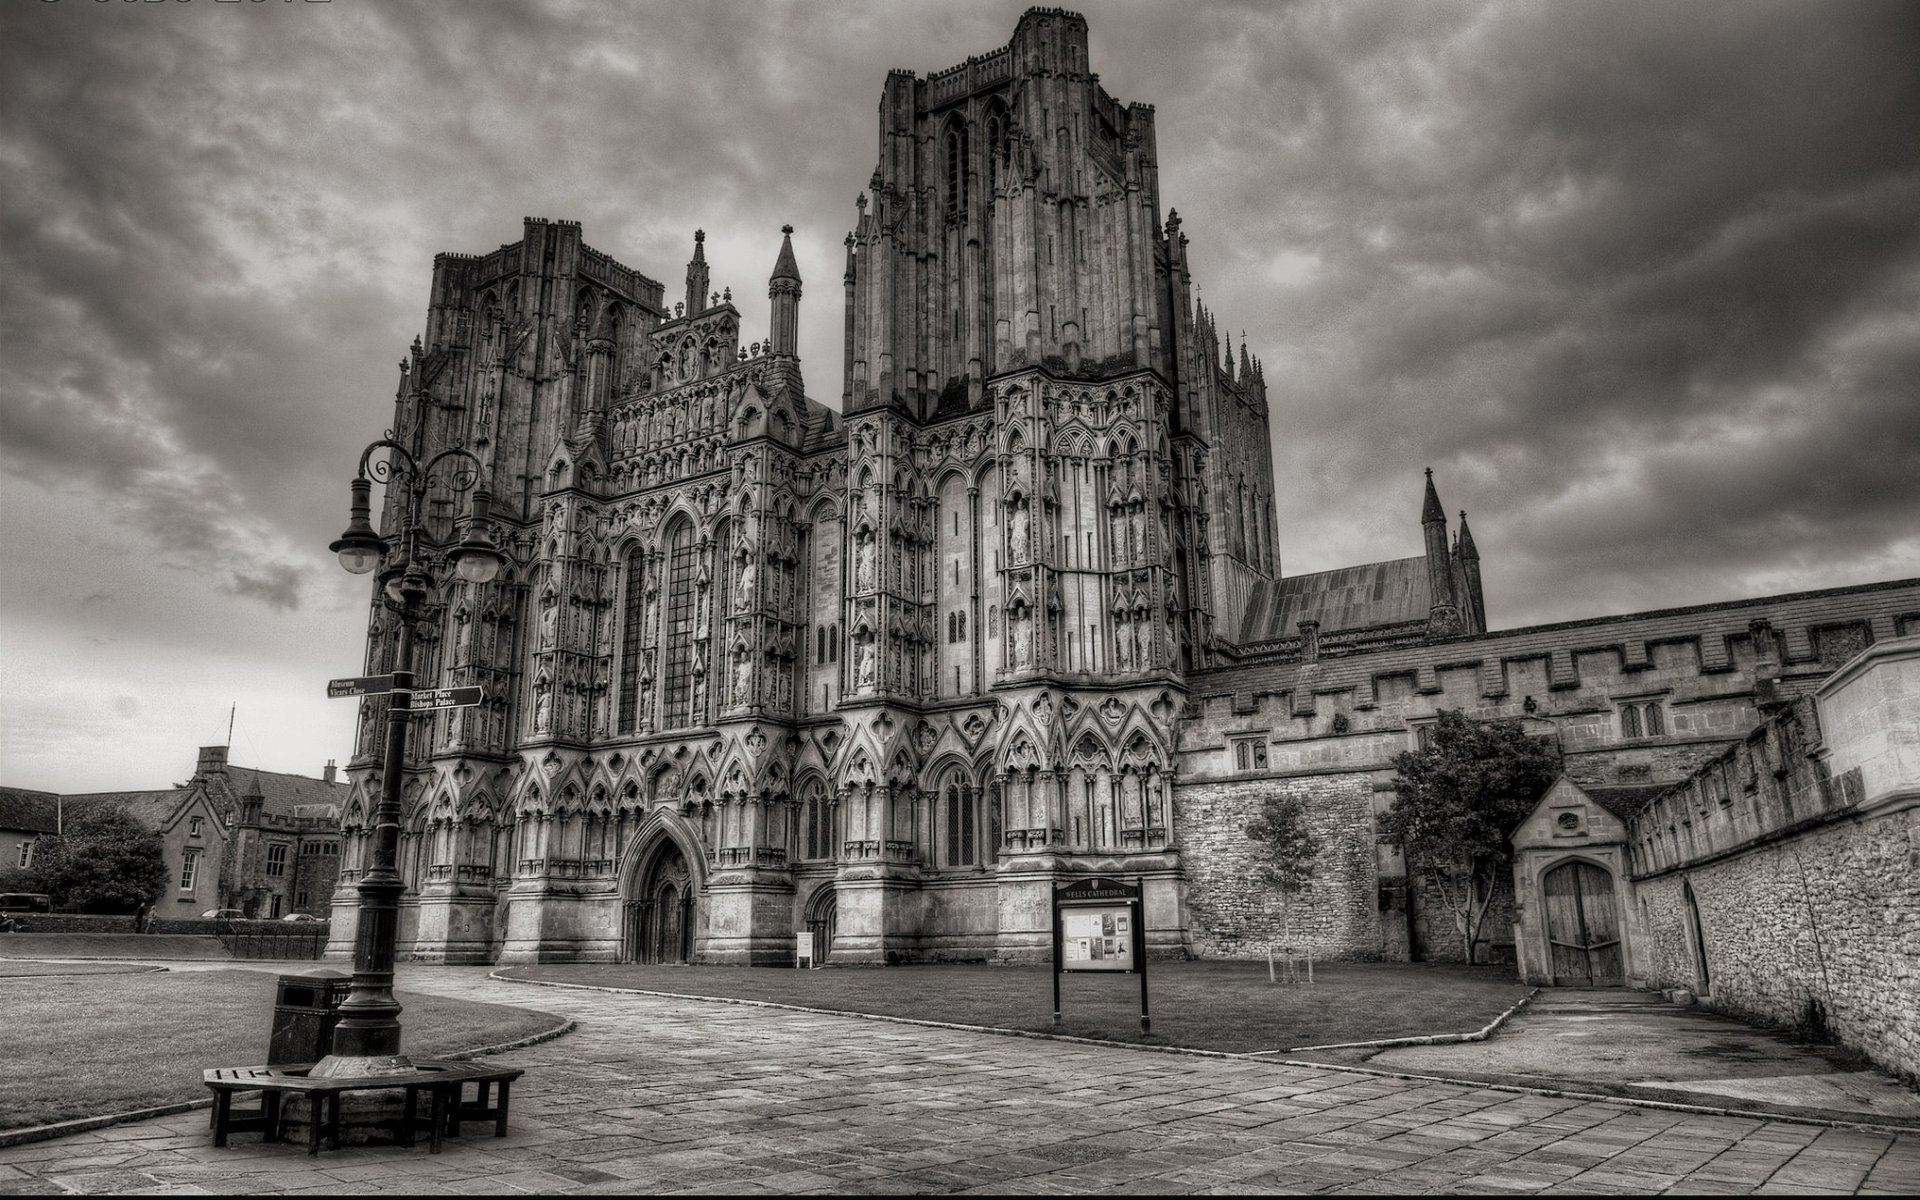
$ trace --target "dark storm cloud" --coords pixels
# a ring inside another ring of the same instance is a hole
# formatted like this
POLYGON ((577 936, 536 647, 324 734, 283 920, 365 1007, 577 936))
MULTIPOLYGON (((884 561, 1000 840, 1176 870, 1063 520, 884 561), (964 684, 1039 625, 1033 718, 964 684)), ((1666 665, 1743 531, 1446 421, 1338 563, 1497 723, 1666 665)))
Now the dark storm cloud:
POLYGON ((1920 277, 1920 10, 1901 5, 1300 6, 1254 27, 1240 44, 1253 109, 1224 107, 1238 80, 1197 84, 1221 133, 1169 140, 1163 105, 1164 166, 1228 180, 1220 193, 1164 187, 1191 217, 1196 246, 1229 230, 1228 246, 1206 246, 1208 296, 1234 329, 1246 323, 1267 360, 1283 477, 1307 504, 1286 542, 1303 568, 1411 552, 1422 462, 1436 465, 1447 500, 1469 503, 1503 619, 1535 619, 1910 573, 1920 495, 1916 298, 1920 277), (1357 499, 1401 506, 1385 532, 1351 516, 1357 499))
MULTIPOLYGON (((1920 498, 1915 411, 1920 11, 1902 4, 1141 4, 1091 6, 1094 65, 1117 97, 1157 104, 1164 202, 1185 214, 1206 302, 1265 359, 1276 432, 1283 553, 1302 570, 1416 551, 1420 466, 1433 463, 1450 506, 1470 506, 1500 620, 1539 619, 1904 573, 1920 498)), ((297 604, 341 518, 339 492, 356 451, 389 422, 395 363, 421 319, 432 252, 485 250, 518 237, 522 214, 582 219, 589 242, 663 281, 673 299, 695 225, 709 230, 716 282, 755 304, 783 222, 800 227, 810 390, 837 397, 838 242, 875 159, 874 109, 886 68, 938 69, 1005 42, 1020 5, 748 4, 340 4, 234 14, 230 6, 18 6, 5 13, 0 261, 8 350, 0 450, 18 475, 94 488, 181 563, 216 565, 226 591, 273 607, 297 604)))

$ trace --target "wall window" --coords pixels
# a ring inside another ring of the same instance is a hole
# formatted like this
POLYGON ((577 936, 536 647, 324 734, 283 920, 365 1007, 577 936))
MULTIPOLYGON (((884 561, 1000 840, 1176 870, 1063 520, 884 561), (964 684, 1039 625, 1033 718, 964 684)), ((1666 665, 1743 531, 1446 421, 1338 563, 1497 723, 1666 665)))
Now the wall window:
POLYGON ((625 559, 625 597, 620 667, 621 674, 617 733, 630 733, 634 731, 639 707, 639 676, 645 640, 645 598, 644 555, 638 547, 630 550, 625 559))
POLYGON ((277 894, 270 897, 269 919, 278 919, 281 915, 282 898, 277 894))
POLYGON ((301 891, 296 894, 296 905, 299 910, 303 911, 307 909, 309 904, 309 893, 305 891, 301 891))
POLYGON ((1620 705, 1619 713, 1620 733, 1623 739, 1665 736, 1666 730, 1663 707, 1661 701, 1645 701, 1620 705))
POLYGON ((697 613, 695 581, 699 564, 691 523, 683 519, 675 527, 669 540, 667 564, 668 594, 665 636, 665 691, 662 728, 683 728, 696 722, 703 714, 694 712, 693 687, 695 645, 693 638, 697 613))
POLYGON ((31 866, 32 853, 35 842, 31 840, 23 840, 18 847, 18 860, 16 864, 18 868, 24 869, 31 866))
POLYGON ((1264 737, 1234 739, 1231 744, 1231 750, 1234 770, 1238 772, 1263 771, 1268 768, 1267 742, 1264 737))
POLYGON ((945 856, 946 866, 972 866, 977 861, 976 830, 972 788, 956 782, 947 784, 944 794, 944 821, 946 837, 945 856))
POLYGON ((202 837, 204 820, 202 816, 195 816, 190 818, 189 829, 189 835, 193 837, 202 837))
POLYGON ((283 843, 276 843, 269 846, 266 859, 266 874, 270 877, 279 877, 284 876, 288 854, 288 845, 283 843))
POLYGON ((194 890, 199 855, 198 851, 190 851, 184 854, 179 887, 180 891, 190 891, 194 890))

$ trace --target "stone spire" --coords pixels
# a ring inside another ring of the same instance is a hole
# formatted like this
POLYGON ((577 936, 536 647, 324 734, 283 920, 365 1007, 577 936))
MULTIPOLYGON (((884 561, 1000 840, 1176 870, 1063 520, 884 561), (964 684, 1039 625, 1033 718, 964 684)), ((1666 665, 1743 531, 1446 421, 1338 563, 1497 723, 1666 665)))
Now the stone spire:
POLYGON ((792 225, 783 225, 783 241, 769 282, 769 295, 771 300, 770 353, 777 355, 793 356, 797 354, 797 309, 801 294, 801 281, 791 242, 792 225))
POLYGON ((708 308, 710 275, 704 252, 704 230, 696 230, 694 253, 687 266, 685 308, 685 315, 691 317, 708 308))

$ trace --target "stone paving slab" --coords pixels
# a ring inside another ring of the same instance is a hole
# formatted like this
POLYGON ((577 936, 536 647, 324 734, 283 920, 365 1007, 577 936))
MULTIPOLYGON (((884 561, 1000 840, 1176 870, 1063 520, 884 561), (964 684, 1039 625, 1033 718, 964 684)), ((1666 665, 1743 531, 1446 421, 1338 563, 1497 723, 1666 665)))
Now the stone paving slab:
MULTIPOLYGON (((807 1013, 590 992, 542 991, 539 1004, 580 1023, 569 1037, 499 1057, 528 1071, 515 1090, 511 1133, 499 1140, 469 1131, 436 1157, 421 1148, 354 1147, 308 1159, 298 1146, 266 1146, 243 1134, 228 1149, 213 1149, 201 1111, 0 1150, 0 1193, 329 1194, 619 1193, 716 1194, 1195 1194, 1499 1192, 1512 1194, 1837 1191, 1910 1194, 1920 1182, 1920 1135, 1826 1128, 1777 1120, 1707 1115, 1249 1060, 1172 1056, 1122 1048, 1020 1039, 807 1013)), ((524 1005, 527 987, 487 978, 484 969, 419 968, 404 971, 409 989, 524 1005)))

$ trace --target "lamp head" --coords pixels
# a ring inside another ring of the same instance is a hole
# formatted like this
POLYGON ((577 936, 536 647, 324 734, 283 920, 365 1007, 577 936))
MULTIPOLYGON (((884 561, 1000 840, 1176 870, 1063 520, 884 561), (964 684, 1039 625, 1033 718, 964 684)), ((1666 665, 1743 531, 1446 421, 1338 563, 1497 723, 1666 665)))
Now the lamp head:
POLYGON ((370 480, 359 474, 351 483, 350 522, 344 533, 328 547, 337 554, 344 569, 353 574, 367 574, 378 565, 386 550, 385 542, 370 525, 370 480))
POLYGON ((469 520, 467 538, 450 552, 458 574, 465 581, 476 584, 490 583, 497 575, 505 559, 486 530, 490 507, 490 493, 483 487, 475 491, 469 520))

